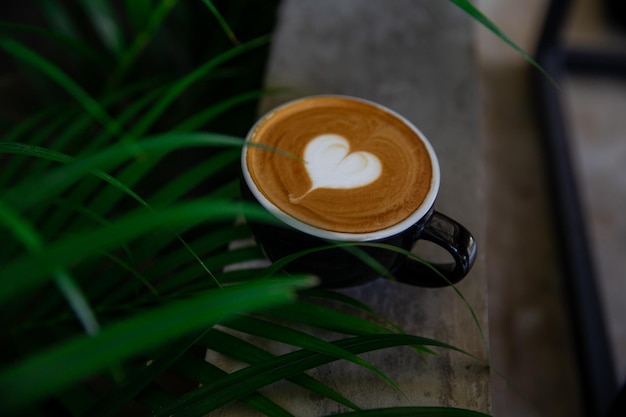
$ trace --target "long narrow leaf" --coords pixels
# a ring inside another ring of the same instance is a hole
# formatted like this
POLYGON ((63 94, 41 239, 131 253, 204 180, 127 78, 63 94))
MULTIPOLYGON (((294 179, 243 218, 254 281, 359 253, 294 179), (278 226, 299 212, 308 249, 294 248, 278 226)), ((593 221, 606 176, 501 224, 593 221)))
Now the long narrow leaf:
MULTIPOLYGON (((206 361, 199 357, 195 357, 191 355, 186 355, 174 364, 173 369, 178 372, 182 372, 184 376, 194 381, 198 381, 202 384, 208 384, 227 375, 227 373, 216 366, 206 361)), ((274 417, 295 417, 281 406, 257 392, 254 392, 239 399, 243 403, 256 410, 266 415, 274 417)))
POLYGON ((424 260, 415 254, 402 248, 390 245, 377 243, 362 243, 359 245, 386 249, 406 256, 412 260, 423 264, 445 281, 446 281, 466 306, 472 317, 473 322, 476 326, 478 331, 487 356, 489 359, 489 344, 475 311, 469 302, 458 288, 447 279, 441 272, 424 260))
MULTIPOLYGON (((148 300, 160 295, 159 291, 172 291, 177 288, 183 287, 189 290, 207 289, 215 286, 215 282, 203 280, 196 285, 190 286, 193 280, 207 275, 197 264, 190 264, 194 258, 190 257, 190 249, 183 246, 172 248, 173 238, 172 233, 163 233, 163 238, 159 236, 147 239, 148 243, 138 256, 150 264, 139 272, 130 266, 126 268, 122 261, 113 260, 130 273, 130 277, 136 277, 148 291, 142 296, 137 297, 136 288, 128 284, 128 277, 115 270, 106 273, 102 278, 89 287, 89 292, 91 296, 99 300, 100 304, 104 306, 113 305, 132 296, 138 301, 148 300), (190 279, 187 275, 184 265, 189 265, 187 269, 195 271, 190 279), (159 280, 158 290, 150 283, 153 279, 159 280), (111 285, 116 285, 116 291, 110 291, 111 285), (108 286, 97 285, 102 282, 108 286), (164 251, 165 246, 169 246, 168 250, 164 251)), ((246 228, 229 225, 224 228, 220 229, 213 225, 206 235, 189 243, 192 252, 203 258, 207 268, 212 269, 229 262, 228 256, 239 257, 238 261, 247 257, 246 253, 240 252, 231 254, 222 252, 216 254, 220 259, 212 259, 203 255, 221 247, 225 247, 234 240, 249 236, 249 232, 246 228)), ((140 250, 134 246, 134 253, 140 250)))
MULTIPOLYGON (((142 250, 140 254, 142 259, 151 260, 151 264, 143 269, 143 273, 148 276, 161 276, 168 272, 173 271, 183 266, 190 261, 185 247, 171 248, 174 237, 170 234, 163 233, 162 236, 155 236, 149 240, 149 244, 144 248, 137 249, 137 251, 142 250)), ((193 251, 201 255, 211 252, 221 247, 225 247, 234 240, 250 236, 249 230, 243 227, 237 227, 230 224, 224 228, 217 225, 212 225, 211 230, 207 231, 206 235, 194 240, 189 243, 193 251)))
POLYGON ((33 227, 9 206, 0 200, 0 227, 7 230, 24 246, 30 251, 36 251, 41 249, 42 244, 41 239, 36 231, 33 227))
POLYGON ((170 204, 177 200, 190 191, 195 187, 211 178, 217 173, 223 169, 230 166, 239 160, 241 154, 240 149, 236 148, 223 151, 194 166, 190 167, 184 172, 179 175, 163 186, 149 197, 150 204, 157 206, 162 206, 170 204))
POLYGON ((125 0, 126 13, 134 29, 134 31, 139 32, 144 29, 147 23, 153 8, 152 0, 125 0))
POLYGON ((50 26, 54 28, 57 32, 61 33, 70 38, 75 39, 79 39, 81 37, 73 19, 71 18, 64 5, 56 0, 40 0, 39 3, 41 7, 42 13, 48 22, 50 26))
MULTIPOLYGON (((89 140, 85 142, 83 134, 88 126, 94 121, 90 114, 78 111, 77 107, 55 106, 46 110, 42 114, 51 114, 54 118, 47 123, 39 126, 29 137, 22 137, 21 130, 14 129, 2 139, 6 141, 19 141, 32 145, 39 145, 46 140, 54 150, 61 151, 73 144, 80 149, 78 153, 82 154, 99 148, 110 140, 112 135, 110 131, 105 130, 89 140), (58 126, 64 127, 59 131, 58 126), (72 123, 67 122, 72 119, 72 123)), ((159 76, 155 79, 147 79, 115 92, 104 96, 98 100, 106 108, 119 104, 138 92, 149 89, 148 93, 142 94, 140 98, 125 105, 123 110, 118 116, 119 123, 124 124, 134 117, 161 92, 162 88, 154 84, 161 80, 159 76)), ((15 159, 10 162, 0 175, 0 183, 7 183, 6 178, 10 178, 12 174, 19 166, 19 162, 15 159)), ((43 162, 28 169, 28 175, 41 176, 43 169, 49 165, 43 162)), ((46 219, 48 225, 50 219, 46 219)))
POLYGON ((112 52, 112 55, 117 56, 124 46, 124 42, 121 22, 118 22, 114 12, 108 1, 98 0, 81 0, 82 5, 102 43, 112 52))
POLYGON ((161 0, 159 4, 150 8, 151 13, 148 17, 146 26, 142 30, 137 33, 135 37, 126 50, 119 53, 118 64, 110 77, 105 90, 109 90, 118 85, 132 67, 138 58, 147 46, 161 26, 164 20, 175 6, 178 0, 161 0))
MULTIPOLYGON (((104 95, 99 100, 106 106, 116 106, 123 105, 122 110, 116 115, 119 125, 125 125, 132 121, 162 94, 167 85, 167 78, 160 75, 144 79, 138 82, 104 95), (138 95, 134 100, 130 101, 132 96, 136 94, 138 95)), ((117 140, 114 134, 110 131, 105 129, 81 146, 80 155, 88 154, 117 140)), ((75 139, 83 139, 81 136, 75 139)))
MULTIPOLYGON (((299 374, 307 370, 335 361, 335 357, 325 355, 305 350, 301 350, 277 357, 260 364, 253 365, 231 374, 212 384, 204 386, 179 398, 171 406, 156 412, 155 416, 191 416, 202 415, 271 383, 299 374)), ((450 345, 434 340, 421 337, 395 334, 377 335, 365 336, 342 340, 335 343, 339 346, 355 354, 373 351, 391 347, 423 345, 433 346, 462 351, 450 345)))
POLYGON ((158 354, 137 372, 124 381, 120 386, 115 388, 100 398, 84 415, 92 417, 106 417, 116 415, 121 409, 147 386, 155 380, 155 378, 167 369, 183 355, 205 335, 209 331, 205 331, 198 334, 192 334, 182 338, 158 354))
POLYGON ((316 288, 308 290, 302 291, 300 295, 314 298, 323 299, 328 301, 337 302, 341 304, 361 311, 369 316, 373 317, 378 321, 386 323, 390 328, 395 329, 396 332, 401 333, 405 333, 403 329, 396 324, 392 322, 387 318, 382 316, 379 314, 369 306, 354 298, 338 292, 321 288, 316 288))
POLYGON ((232 30, 226 21, 221 14, 210 0, 203 0, 204 3, 215 17, 218 21, 223 30, 233 44, 237 45, 241 43, 239 41, 232 30))
POLYGON ((31 49, 12 39, 0 36, 0 46, 15 57, 20 60, 38 70, 53 80, 62 87, 82 105, 85 109, 88 112, 108 130, 113 134, 120 135, 130 141, 130 138, 123 130, 117 121, 112 118, 104 109, 104 108, 70 77, 55 65, 31 49))
POLYGON ((144 135, 154 123, 172 103, 176 99, 188 88, 194 83, 207 75, 212 70, 216 67, 250 50, 265 44, 269 41, 269 37, 263 36, 235 47, 211 59, 204 64, 176 82, 164 96, 161 101, 154 106, 148 114, 138 121, 132 131, 133 135, 138 136, 144 135))
MULTIPOLYGON (((148 79, 102 97, 99 101, 105 109, 111 108, 115 106, 123 105, 123 109, 117 116, 117 121, 120 125, 124 125, 138 114, 157 97, 161 94, 164 87, 158 84, 161 81, 159 76, 154 79, 148 79), (130 97, 138 93, 141 95, 136 99, 130 102, 130 97)), ((87 114, 83 113, 81 117, 76 117, 71 126, 63 131, 56 137, 52 143, 55 150, 64 151, 65 148, 71 145, 78 149, 77 154, 82 155, 86 154, 100 148, 105 145, 114 137, 113 132, 105 129, 87 141, 84 140, 86 135, 92 136, 84 130, 93 122, 92 118, 87 114)))
MULTIPOLYGON (((99 331, 99 325, 91 308, 86 298, 74 280, 64 268, 56 267, 51 272, 57 286, 68 302, 83 326, 86 332, 93 335, 99 331)), ((32 254, 39 254, 43 247, 41 239, 31 225, 1 201, 0 202, 0 225, 10 230, 16 237, 32 254)))
POLYGON ((21 32, 37 34, 43 37, 54 41, 76 54, 77 56, 81 56, 92 63, 99 66, 104 67, 110 66, 112 62, 109 58, 101 54, 95 49, 84 43, 82 39, 72 37, 56 31, 29 25, 19 24, 10 22, 0 21, 0 29, 2 32, 17 33, 21 32))
POLYGON ((264 320, 246 316, 240 316, 229 320, 225 325, 232 329, 252 335, 284 343, 342 359, 352 362, 365 368, 371 371, 383 379, 393 388, 397 391, 402 394, 400 388, 388 377, 381 371, 368 362, 349 352, 335 345, 324 340, 301 331, 264 320))
MULTIPOLYGON (((208 147, 223 146, 240 147, 244 144, 241 139, 223 135, 202 133, 171 133, 161 135, 130 144, 123 143, 106 149, 96 154, 77 160, 73 163, 52 171, 44 178, 26 180, 16 187, 6 193, 6 197, 11 200, 16 207, 27 208, 61 192, 77 181, 85 174, 97 169, 105 170, 138 155, 147 155, 153 152, 160 153, 190 147, 208 147)), ((1 144, 8 147, 9 145, 1 144)))
MULTIPOLYGON (((37 146, 18 143, 4 143, 0 142, 0 153, 7 153, 24 155, 67 164, 75 161, 75 158, 71 157, 60 152, 37 146)), ((102 180, 107 182, 112 185, 117 189, 130 196, 143 205, 147 207, 147 203, 133 191, 113 177, 100 170, 93 170, 91 173, 102 180)))
MULTIPOLYGON (((261 90, 244 93, 230 98, 210 106, 195 114, 177 125, 173 130, 180 131, 191 131, 200 129, 218 116, 240 104, 254 100, 274 90, 261 90)), ((276 89, 274 91, 280 91, 282 90, 276 89)))
POLYGON ((53 275, 55 283, 67 301, 81 323, 85 331, 89 335, 96 335, 100 330, 100 325, 93 310, 83 292, 66 270, 61 267, 53 271, 53 275))
POLYGON ((541 72, 556 85, 556 81, 545 71, 545 69, 538 64, 533 57, 532 57, 518 45, 485 15, 468 0, 449 0, 467 13, 478 22, 493 33, 520 54, 520 55, 541 72))
POLYGON ((38 131, 40 124, 46 122, 53 122, 60 115, 66 114, 70 109, 64 106, 57 107, 50 107, 30 115, 23 120, 11 127, 11 129, 3 133, 1 139, 4 141, 27 141, 23 139, 31 132, 33 133, 38 131))
MULTIPOLYGON (((22 137, 16 136, 12 137, 8 135, 2 138, 3 141, 12 141, 19 143, 37 146, 54 135, 56 131, 63 126, 67 126, 68 122, 76 116, 74 111, 68 110, 59 114, 55 114, 55 119, 42 126, 36 126, 36 130, 32 134, 27 137, 22 137)), ((23 176, 29 177, 37 175, 33 171, 32 167, 24 168, 28 159, 15 157, 7 162, 0 173, 0 182, 5 188, 9 188, 10 181, 16 181, 24 178, 17 175, 22 168, 23 176)))
MULTIPOLYGON (((258 247, 249 247, 244 248, 222 251, 204 260, 205 267, 211 270, 219 270, 236 262, 244 262, 252 260, 256 260, 263 256, 258 247)), ((165 282, 156 287, 160 292, 168 292, 187 285, 191 282, 197 282, 203 277, 202 270, 197 264, 191 264, 180 271, 175 272, 172 277, 165 282)), ((216 277, 211 280, 202 280, 198 283, 200 288, 205 289, 214 287, 218 281, 216 277)))
MULTIPOLYGON (((216 329, 214 329, 203 338, 204 345, 208 348, 224 355, 252 365, 262 363, 276 358, 276 356, 268 352, 253 344, 216 329)), ((286 379, 293 383, 357 411, 360 407, 327 385, 304 373, 286 379)))
POLYGON ((285 306, 285 308, 275 309, 264 312, 265 315, 282 320, 287 320, 325 330, 343 334, 354 335, 390 334, 395 332, 390 329, 367 320, 320 305, 303 301, 299 301, 291 306, 285 306))
POLYGON ((220 290, 211 291, 146 312, 108 326, 95 336, 78 337, 30 357, 0 372, 0 411, 6 414, 19 410, 62 389, 79 380, 147 349, 192 331, 210 327, 216 323, 234 314, 286 303, 293 300, 293 290, 312 285, 311 278, 294 277, 289 279, 267 281, 261 280, 220 290))
MULTIPOLYGON (((166 110, 185 90, 208 74, 216 67, 254 48, 256 48, 267 43, 268 37, 264 36, 238 46, 221 54, 216 57, 211 59, 204 64, 176 82, 164 95, 160 101, 153 106, 149 112, 136 122, 132 130, 133 137, 138 137, 146 133, 156 121, 166 110)), ((119 174, 119 179, 130 187, 134 187, 139 180, 160 161, 162 155, 157 155, 150 161, 145 161, 140 165, 132 165, 119 174)), ((111 208, 117 203, 119 196, 106 191, 98 196, 96 200, 92 204, 107 210, 111 208)))
POLYGON ((261 221, 274 222, 275 218, 259 207, 230 201, 208 200, 198 200, 191 202, 156 211, 139 209, 104 228, 65 238, 47 246, 42 251, 20 257, 7 264, 0 272, 0 280, 4 281, 3 290, 0 294, 0 303, 31 287, 45 281, 48 274, 59 266, 81 261, 87 257, 96 255, 102 251, 107 251, 158 227, 175 227, 180 224, 188 225, 203 222, 212 222, 236 218, 242 215, 261 221))
POLYGON ((368 254, 358 247, 359 245, 353 242, 333 242, 329 241, 327 245, 322 245, 288 255, 274 262, 268 269, 268 274, 271 274, 283 268, 289 264, 304 256, 314 253, 337 249, 342 249, 353 256, 359 259, 361 262, 377 272, 380 276, 392 279, 394 279, 390 271, 379 263, 374 257, 368 254))
MULTIPOLYGON (((62 227, 68 223, 69 215, 68 211, 56 211, 50 216, 42 217, 47 214, 44 207, 32 215, 36 222, 47 235, 55 235, 62 227)), ((118 117, 119 122, 123 124, 132 118, 161 93, 161 88, 155 87, 148 93, 126 106, 124 110, 118 117)), ((93 181, 85 180, 79 184, 76 188, 71 190, 68 199, 78 204, 84 204, 88 196, 92 194, 97 184, 93 181)), ((103 146, 111 139, 111 134, 105 130, 86 143, 82 147, 79 154, 86 155, 103 146)), ((81 140, 80 136, 71 135, 70 128, 66 133, 56 139, 55 142, 58 146, 64 145, 71 140, 75 142, 81 140)), ((42 169, 47 167, 47 165, 42 164, 42 169)), ((77 122, 84 120, 89 121, 83 118, 77 122)))

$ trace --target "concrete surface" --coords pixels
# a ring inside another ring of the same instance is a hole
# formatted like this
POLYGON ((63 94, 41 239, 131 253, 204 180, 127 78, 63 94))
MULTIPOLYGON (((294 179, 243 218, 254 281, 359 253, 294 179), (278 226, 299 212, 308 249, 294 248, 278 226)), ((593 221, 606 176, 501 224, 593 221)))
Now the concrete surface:
MULTIPOLYGON (((299 90, 291 96, 273 97, 264 104, 265 110, 295 96, 325 93, 353 95, 375 101, 394 109, 417 125, 429 139, 439 156, 442 173, 441 190, 435 207, 473 230, 479 242, 483 239, 481 153, 478 86, 471 20, 450 3, 441 1, 387 0, 285 0, 272 47, 266 85, 295 87, 299 90)), ((487 412, 490 406, 489 383, 485 344, 467 306, 452 289, 424 289, 381 280, 369 285, 344 291, 362 300, 412 334, 435 338, 462 348, 475 355, 477 359, 459 353, 438 349, 439 356, 423 358, 411 349, 389 349, 364 356, 399 384, 406 398, 370 372, 343 362, 321 368, 313 373, 364 408, 391 406, 438 405, 461 407, 487 412)), ((272 398, 299 416, 325 415, 342 410, 337 404, 316 398, 289 385, 282 384, 271 391, 272 398)), ((481 255, 472 272, 458 287, 476 312, 481 327, 487 332, 487 290, 481 255)), ((223 415, 232 415, 233 409, 226 409, 223 415)))

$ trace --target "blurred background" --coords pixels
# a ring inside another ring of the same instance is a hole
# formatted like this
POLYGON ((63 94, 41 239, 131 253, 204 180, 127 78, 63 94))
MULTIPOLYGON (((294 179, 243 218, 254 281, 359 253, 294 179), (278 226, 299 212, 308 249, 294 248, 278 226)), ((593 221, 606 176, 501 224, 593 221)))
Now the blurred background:
MULTIPOLYGON (((566 279, 559 262, 558 240, 548 180, 543 158, 542 134, 533 97, 530 66, 513 50, 484 29, 479 28, 476 33, 481 74, 483 104, 487 232, 486 262, 489 286, 489 314, 491 347, 494 364, 520 392, 513 390, 501 378, 493 377, 493 411, 496 416, 583 416, 582 399, 585 393, 579 384, 573 332, 570 326, 564 283, 566 279)), ((570 135, 572 157, 583 206, 588 220, 587 227, 616 373, 620 386, 626 379, 626 278, 626 215, 626 86, 626 78, 568 76, 559 87, 570 135)), ((626 20, 622 4, 621 16, 607 11, 607 3, 600 0, 573 0, 564 33, 567 44, 626 52, 626 29, 614 22, 626 20)), ((476 3, 497 25, 527 51, 534 53, 549 0, 481 0, 476 3)))

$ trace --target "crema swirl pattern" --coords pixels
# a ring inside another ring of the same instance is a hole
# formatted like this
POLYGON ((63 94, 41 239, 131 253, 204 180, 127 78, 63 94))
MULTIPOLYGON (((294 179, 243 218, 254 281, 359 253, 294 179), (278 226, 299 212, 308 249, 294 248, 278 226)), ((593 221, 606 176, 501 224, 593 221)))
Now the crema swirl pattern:
POLYGON ((250 142, 263 145, 248 147, 245 159, 250 176, 261 193, 272 203, 290 216, 320 229, 349 233, 365 233, 385 229, 404 220, 422 204, 431 186, 432 166, 429 154, 417 132, 396 115, 367 102, 341 97, 310 97, 279 108, 263 118, 257 125, 249 137, 250 142))

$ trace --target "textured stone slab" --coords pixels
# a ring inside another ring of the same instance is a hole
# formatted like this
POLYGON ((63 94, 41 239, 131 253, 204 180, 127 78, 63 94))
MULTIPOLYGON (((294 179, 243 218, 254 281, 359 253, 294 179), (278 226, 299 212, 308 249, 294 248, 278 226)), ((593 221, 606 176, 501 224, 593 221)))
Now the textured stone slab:
MULTIPOLYGON (((267 87, 293 87, 298 91, 290 96, 272 96, 266 100, 261 111, 267 110, 291 98, 324 93, 354 95, 384 104, 408 118, 428 137, 439 156, 442 174, 441 190, 435 208, 459 221, 473 231, 480 245, 482 230, 480 150, 477 79, 471 19, 449 2, 438 0, 284 0, 272 48, 266 83, 267 87)), ((320 368, 316 375, 364 408, 387 406, 438 405, 462 407, 489 412, 489 371, 486 365, 486 348, 468 307, 453 289, 423 289, 381 280, 368 285, 344 291, 368 304, 412 334, 434 338, 466 350, 481 359, 446 350, 438 350, 439 356, 422 358, 412 349, 390 349, 363 356, 395 380, 408 398, 404 397, 373 373, 348 363, 340 362, 320 368)), ((320 399, 287 383, 273 388, 272 398, 299 416, 325 415, 342 410, 337 404, 320 399)), ((473 308, 485 333, 487 306, 485 277, 480 257, 471 273, 458 287, 473 308)))

